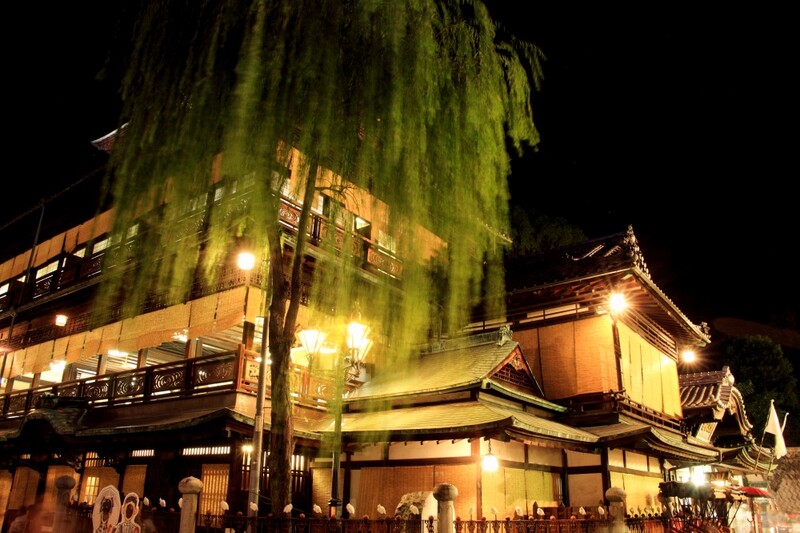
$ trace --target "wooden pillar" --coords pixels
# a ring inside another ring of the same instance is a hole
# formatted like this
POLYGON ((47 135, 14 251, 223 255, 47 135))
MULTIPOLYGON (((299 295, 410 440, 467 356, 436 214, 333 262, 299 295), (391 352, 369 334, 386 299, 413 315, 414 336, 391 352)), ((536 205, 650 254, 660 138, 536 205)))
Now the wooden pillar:
POLYGON ((108 355, 106 354, 100 354, 98 359, 97 372, 96 371, 97 376, 103 375, 107 373, 108 355))
POLYGON ((187 358, 193 358, 202 356, 202 352, 203 344, 202 339, 198 338, 194 338, 187 342, 187 352, 186 354, 187 358))
MULTIPOLYGON (((483 474, 481 458, 480 439, 478 438, 471 441, 471 457, 475 459, 476 479, 476 503, 475 507, 476 513, 476 518, 483 516, 482 501, 482 484, 483 474)), ((470 520, 472 520, 472 516, 470 516, 470 520)))
POLYGON ((255 324, 252 322, 247 321, 243 322, 242 343, 246 350, 252 350, 253 346, 255 331, 255 324))

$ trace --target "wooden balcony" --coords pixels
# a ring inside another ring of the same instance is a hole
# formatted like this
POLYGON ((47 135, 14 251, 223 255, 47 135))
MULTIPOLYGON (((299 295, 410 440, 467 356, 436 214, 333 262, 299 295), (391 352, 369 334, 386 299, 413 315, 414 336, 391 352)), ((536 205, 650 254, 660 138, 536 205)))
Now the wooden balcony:
MULTIPOLYGON (((259 353, 241 349, 235 352, 222 353, 94 377, 0 395, 1 419, 23 418, 36 409, 58 404, 60 400, 78 401, 88 407, 99 408, 124 405, 136 405, 192 397, 209 396, 222 393, 237 392, 256 396, 258 388, 259 353)), ((326 378, 310 374, 305 366, 292 364, 292 388, 294 400, 297 404, 312 408, 323 409, 330 398, 334 388, 332 381, 326 378)), ((267 393, 269 397, 271 386, 267 381, 267 393)))
MULTIPOLYGON (((0 295, 0 320, 9 319, 12 314, 16 313, 18 321, 26 315, 35 317, 37 307, 50 303, 96 285, 101 281, 103 273, 114 269, 135 267, 132 263, 121 265, 115 261, 116 249, 112 247, 84 258, 69 254, 60 255, 58 269, 28 284, 8 279, 9 291, 0 295)), ((66 328, 58 328, 50 324, 38 327, 27 327, 4 342, 6 350, 12 351, 49 341, 59 337, 87 331, 123 319, 120 305, 98 312, 72 316, 66 328)), ((353 247, 353 255, 365 271, 399 280, 403 270, 401 262, 389 252, 372 241, 359 235, 352 235, 352 241, 348 245, 353 247)), ((255 271, 249 276, 236 267, 223 267, 218 273, 216 280, 211 283, 198 279, 191 288, 190 299, 194 299, 241 286, 248 282, 254 286, 261 286, 263 272, 255 271)), ((284 197, 280 214, 282 223, 290 238, 297 233, 300 207, 284 197)), ((311 248, 319 250, 321 244, 326 237, 327 219, 313 212, 307 231, 311 248)), ((155 293, 146 300, 142 314, 167 307, 171 303, 155 293)), ((340 229, 336 233, 334 245, 339 250, 346 244, 344 231, 340 229)), ((307 304, 310 292, 310 284, 306 283, 301 286, 301 303, 307 304)), ((119 246, 134 247, 136 239, 146 238, 146 234, 141 234, 119 246)))
POLYGON ((619 415, 623 414, 649 424, 666 428, 684 433, 686 429, 681 419, 664 414, 628 398, 624 391, 610 391, 608 392, 589 393, 569 398, 560 402, 569 409, 568 423, 593 425, 600 424, 615 423, 619 415))

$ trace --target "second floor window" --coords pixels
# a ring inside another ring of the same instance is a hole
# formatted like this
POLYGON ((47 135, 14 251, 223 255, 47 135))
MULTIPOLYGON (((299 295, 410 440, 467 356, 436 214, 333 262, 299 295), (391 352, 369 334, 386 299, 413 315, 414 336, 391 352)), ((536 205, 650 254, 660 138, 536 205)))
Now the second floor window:
POLYGON ((51 262, 45 266, 36 270, 36 280, 40 279, 45 276, 56 271, 59 265, 59 261, 57 260, 51 262))

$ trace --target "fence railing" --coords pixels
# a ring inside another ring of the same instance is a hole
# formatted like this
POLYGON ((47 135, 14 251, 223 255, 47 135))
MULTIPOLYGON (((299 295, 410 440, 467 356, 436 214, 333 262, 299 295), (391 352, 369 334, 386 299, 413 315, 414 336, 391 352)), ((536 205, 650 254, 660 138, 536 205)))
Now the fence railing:
MULTIPOLYGON (((241 513, 229 514, 220 515, 207 514, 198 516, 195 522, 195 533, 243 533, 249 529, 257 533, 433 533, 436 529, 436 519, 408 519, 399 517, 378 519, 362 518, 293 517, 289 518, 278 518, 271 516, 248 517, 241 513)), ((455 533, 609 533, 619 525, 609 519, 469 520, 456 519, 454 523, 455 533)), ((625 531, 632 533, 710 532, 721 532, 727 529, 711 521, 687 520, 678 518, 658 517, 649 518, 625 518, 624 523, 625 531)), ((147 532, 150 527, 159 532, 178 532, 182 513, 173 511, 144 512, 134 520, 147 532)), ((92 533, 92 508, 88 506, 71 506, 66 514, 65 524, 61 524, 60 533, 92 533)))

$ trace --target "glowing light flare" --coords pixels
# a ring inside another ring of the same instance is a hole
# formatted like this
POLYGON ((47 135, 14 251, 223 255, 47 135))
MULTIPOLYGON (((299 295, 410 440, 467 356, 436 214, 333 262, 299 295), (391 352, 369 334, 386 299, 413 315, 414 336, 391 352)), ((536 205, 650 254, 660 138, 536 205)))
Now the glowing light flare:
POLYGON ((681 352, 681 358, 684 363, 690 364, 696 362, 697 358, 697 353, 693 350, 687 349, 681 352))
POLYGON ((255 265, 255 257, 253 253, 247 252, 240 252, 237 257, 237 267, 243 270, 248 271, 253 269, 255 265))
POLYGON ((296 334, 296 335, 303 348, 309 356, 317 355, 321 350, 326 337, 326 333, 320 330, 312 329, 303 329, 296 334))
POLYGON ((353 357, 355 362, 359 363, 363 361, 371 348, 373 343, 368 337, 370 330, 369 326, 355 321, 352 321, 348 326, 347 345, 353 357))
POLYGON ((705 485, 707 482, 707 476, 705 471, 699 468, 693 468, 691 475, 691 482, 696 485, 700 486, 701 485, 705 485))
POLYGON ((55 318, 55 325, 61 327, 62 327, 66 326, 68 319, 67 315, 62 314, 58 314, 55 318))
POLYGON ((609 302, 610 310, 612 314, 617 314, 624 310, 628 305, 624 295, 621 293, 615 292, 610 295, 609 302))

